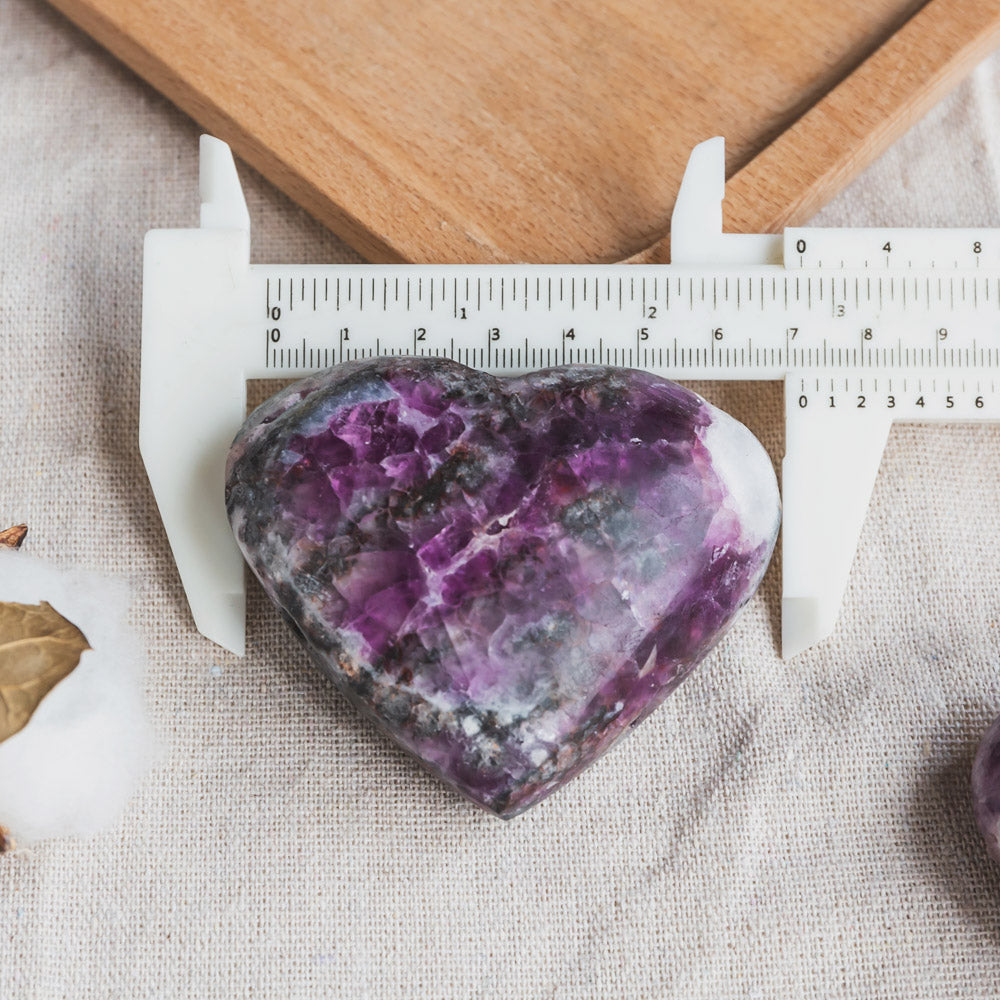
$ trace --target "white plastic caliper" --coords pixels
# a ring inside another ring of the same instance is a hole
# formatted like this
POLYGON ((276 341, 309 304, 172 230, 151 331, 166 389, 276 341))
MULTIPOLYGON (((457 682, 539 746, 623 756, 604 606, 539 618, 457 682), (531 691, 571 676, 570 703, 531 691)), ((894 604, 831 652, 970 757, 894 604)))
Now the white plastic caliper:
POLYGON ((608 364, 639 368, 673 379, 785 380, 786 452, 782 467, 783 521, 782 653, 790 658, 833 632, 888 431, 893 420, 1000 420, 1000 231, 991 229, 786 229, 782 235, 723 235, 724 140, 714 138, 694 148, 673 210, 670 265, 403 265, 271 266, 250 264, 249 216, 229 147, 215 138, 201 137, 201 227, 193 230, 153 230, 146 237, 144 261, 140 448, 196 624, 205 637, 240 655, 245 647, 244 563, 230 532, 223 501, 227 449, 245 416, 247 379, 292 379, 344 361, 383 355, 433 354, 506 376, 556 364, 608 364))

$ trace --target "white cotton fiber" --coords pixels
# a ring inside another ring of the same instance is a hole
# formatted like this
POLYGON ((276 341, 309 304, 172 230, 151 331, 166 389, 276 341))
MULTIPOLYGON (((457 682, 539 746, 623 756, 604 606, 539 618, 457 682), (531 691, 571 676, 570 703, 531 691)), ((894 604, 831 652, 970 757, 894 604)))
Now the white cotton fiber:
POLYGON ((144 649, 126 621, 129 605, 128 587, 122 582, 92 573, 63 569, 18 552, 0 549, 0 602, 36 604, 44 600, 83 632, 92 648, 82 654, 78 667, 45 697, 25 728, 0 744, 0 825, 8 827, 18 845, 54 836, 89 835, 112 824, 155 757, 156 743, 143 703, 144 649))

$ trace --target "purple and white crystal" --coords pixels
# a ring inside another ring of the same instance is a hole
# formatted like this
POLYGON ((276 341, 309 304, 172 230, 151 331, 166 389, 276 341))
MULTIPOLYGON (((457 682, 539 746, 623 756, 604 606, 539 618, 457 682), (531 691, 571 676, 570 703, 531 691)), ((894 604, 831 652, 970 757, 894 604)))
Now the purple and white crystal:
POLYGON ((506 818, 521 812, 576 775, 656 707, 707 653, 755 590, 771 557, 780 518, 774 469, 762 447, 745 427, 682 387, 643 372, 602 367, 555 368, 504 381, 439 358, 399 358, 350 363, 297 382, 254 411, 234 441, 227 469, 226 503, 237 540, 259 580, 338 688, 424 765, 477 803, 506 818))
POLYGON ((973 806, 977 822, 989 852, 996 861, 1000 862, 1000 718, 997 718, 984 735, 974 761, 972 775, 973 806))

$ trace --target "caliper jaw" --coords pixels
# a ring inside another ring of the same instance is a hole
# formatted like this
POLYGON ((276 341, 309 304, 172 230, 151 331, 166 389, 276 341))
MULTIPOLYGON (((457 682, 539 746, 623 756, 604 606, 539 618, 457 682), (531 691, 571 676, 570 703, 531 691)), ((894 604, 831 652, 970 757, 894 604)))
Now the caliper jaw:
POLYGON ((250 321, 249 215, 228 145, 206 135, 200 141, 201 229, 149 231, 144 248, 141 378, 140 389, 140 450, 197 628, 203 635, 240 656, 245 645, 245 590, 243 560, 230 531, 224 504, 224 469, 229 446, 246 413, 246 383, 236 342, 250 321))

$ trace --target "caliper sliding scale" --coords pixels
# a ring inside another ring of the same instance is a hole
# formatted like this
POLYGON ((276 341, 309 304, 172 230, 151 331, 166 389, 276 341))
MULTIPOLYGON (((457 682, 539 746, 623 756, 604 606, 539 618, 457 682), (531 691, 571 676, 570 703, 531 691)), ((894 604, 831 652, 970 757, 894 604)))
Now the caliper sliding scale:
POLYGON ((228 145, 204 135, 200 146, 201 228, 149 231, 144 250, 140 448, 197 627, 207 638, 240 655, 245 648, 245 570, 224 510, 224 469, 229 445, 245 417, 247 379, 294 379, 344 361, 383 355, 429 355, 449 358, 503 376, 564 364, 610 364, 642 369, 673 379, 785 380, 786 450, 782 465, 783 519, 782 653, 791 657, 832 633, 891 422, 1000 420, 1000 229, 787 229, 780 235, 723 234, 724 148, 721 137, 697 145, 690 157, 671 219, 671 265, 401 265, 271 266, 250 264, 249 215, 228 145))

